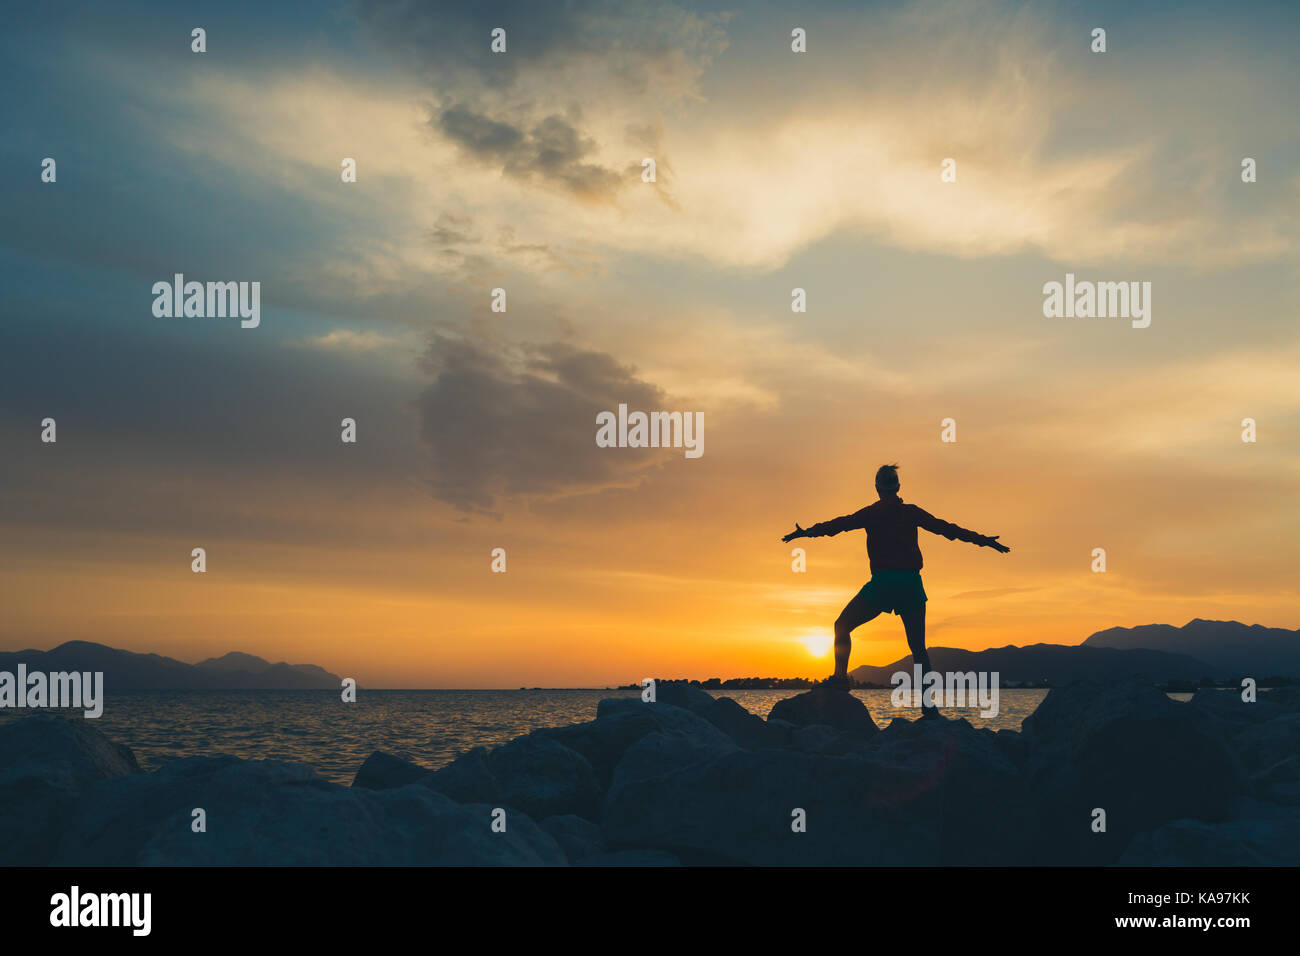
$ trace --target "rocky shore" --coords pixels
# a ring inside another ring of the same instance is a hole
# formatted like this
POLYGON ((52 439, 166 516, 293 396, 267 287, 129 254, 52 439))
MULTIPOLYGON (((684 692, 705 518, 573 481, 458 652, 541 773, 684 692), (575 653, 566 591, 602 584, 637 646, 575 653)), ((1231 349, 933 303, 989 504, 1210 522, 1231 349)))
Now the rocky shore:
POLYGON ((691 686, 663 685, 657 701, 605 699, 592 722, 535 731, 490 751, 477 747, 437 771, 421 765, 419 755, 375 753, 364 761, 350 787, 329 782, 301 764, 194 756, 144 774, 128 747, 110 741, 88 720, 37 714, 0 727, 0 863, 7 865, 855 865, 878 866, 983 865, 1300 866, 1300 688, 1267 691, 1253 704, 1233 692, 1203 691, 1184 704, 1143 683, 1080 683, 1052 690, 1020 732, 975 729, 965 720, 916 721, 900 717, 878 728, 862 704, 849 694, 815 689, 778 702, 766 720, 691 686), (194 810, 202 808, 206 830, 196 833, 194 810))

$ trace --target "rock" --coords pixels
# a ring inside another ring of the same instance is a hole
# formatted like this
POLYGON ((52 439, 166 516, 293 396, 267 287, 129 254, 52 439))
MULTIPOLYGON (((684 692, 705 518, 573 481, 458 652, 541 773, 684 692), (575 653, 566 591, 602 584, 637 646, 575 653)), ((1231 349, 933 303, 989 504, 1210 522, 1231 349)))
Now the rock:
POLYGON ((1248 726, 1233 737, 1234 748, 1250 772, 1262 771, 1300 752, 1300 713, 1284 713, 1264 722, 1248 726))
POLYGON ((690 737, 719 752, 735 747, 729 737, 702 717, 669 703, 644 703, 636 698, 612 698, 599 702, 597 720, 564 727, 539 729, 491 752, 478 748, 461 755, 453 762, 419 782, 460 802, 482 802, 516 807, 538 818, 570 813, 594 820, 617 765, 636 742, 649 735, 664 732, 690 737))
POLYGON ((1214 719, 1236 727, 1242 727, 1266 721, 1285 712, 1277 703, 1269 700, 1268 695, 1260 695, 1257 701, 1250 703, 1243 702, 1239 691, 1232 690, 1228 691, 1200 688, 1188 703, 1192 707, 1214 719))
POLYGON ((1001 729, 995 732, 993 741, 1001 753, 1018 767, 1023 767, 1029 756, 1028 741, 1021 732, 1005 729, 1001 729))
POLYGON ((498 799, 503 806, 515 808, 538 819, 561 814, 572 814, 589 819, 597 819, 603 794, 591 764, 578 752, 546 737, 529 735, 514 740, 491 751, 486 758, 487 767, 498 784, 498 799))
POLYGON ((540 828, 554 839, 571 863, 604 852, 606 844, 602 830, 598 825, 575 815, 557 815, 545 819, 539 824, 540 828))
POLYGON ((646 734, 658 732, 661 723, 647 711, 639 709, 609 712, 597 720, 570 726, 537 730, 534 735, 553 740, 579 753, 587 759, 596 774, 601 789, 606 789, 612 777, 614 768, 630 746, 646 734))
POLYGON ((483 747, 476 747, 459 755, 449 764, 420 779, 420 785, 442 794, 459 803, 488 803, 497 806, 500 802, 498 784, 487 763, 487 750, 483 747))
POLYGON ((509 811, 505 833, 492 833, 492 807, 459 804, 420 785, 376 791, 333 784, 301 765, 223 757, 178 760, 156 772, 102 780, 86 792, 60 843, 55 861, 64 866, 114 865, 259 866, 268 865, 561 865, 566 861, 557 843, 521 812, 509 811), (193 833, 191 811, 198 806, 206 811, 206 832, 193 833))
POLYGON ((419 781, 433 773, 430 769, 393 755, 377 750, 365 760, 354 777, 351 786, 374 790, 393 789, 419 781))
POLYGON ((1300 805, 1300 756, 1291 756, 1254 774, 1251 779, 1261 800, 1265 800, 1283 805, 1294 806, 1300 805))
POLYGON ((0 724, 0 865, 44 865, 56 848, 67 820, 81 794, 97 781, 141 773, 135 758, 128 748, 112 743, 86 719, 38 713, 0 724))
POLYGON ((938 791, 925 789, 920 773, 880 766, 858 757, 832 757, 794 752, 737 750, 705 763, 649 779, 615 781, 606 800, 604 829, 611 846, 664 848, 686 863, 783 865, 933 865, 942 857, 935 820, 940 808, 938 791), (806 812, 807 832, 792 831, 796 809, 806 812), (892 800, 898 794, 910 794, 910 799, 892 800))
POLYGON ((767 749, 790 746, 793 728, 788 722, 780 720, 766 721, 745 709, 732 698, 724 697, 717 699, 698 713, 732 739, 736 744, 746 749, 767 749))
MULTIPOLYGON (((176 817, 175 825, 189 829, 189 822, 178 819, 196 808, 208 809, 206 788, 222 771, 239 766, 244 762, 233 756, 201 756, 175 761, 152 773, 111 780, 88 791, 69 820, 55 856, 55 866, 135 866, 139 853, 164 822, 176 817)), ((267 786, 325 782, 304 765, 265 762, 256 766, 267 786)))
POLYGON ((601 853, 582 860, 576 865, 585 867, 590 866, 646 867, 681 866, 681 862, 671 854, 657 850, 625 850, 609 853, 601 853))
POLYGON ((724 733, 706 719, 692 711, 664 702, 646 703, 634 698, 610 698, 598 702, 597 721, 618 715, 642 715, 654 721, 655 729, 665 732, 677 732, 704 737, 711 737, 719 741, 729 740, 724 733))
POLYGON ((1300 866, 1300 817, 1292 811, 1282 811, 1247 802, 1246 814, 1238 819, 1216 824, 1186 819, 1173 821, 1152 832, 1135 837, 1118 862, 1128 866, 1229 867, 1260 866, 1300 866))
POLYGON ((1227 820, 1233 801, 1246 792, 1247 784, 1241 765, 1231 752, 1216 721, 1199 708, 1172 700, 1154 687, 1139 681, 1109 683, 1081 682, 1052 690, 1022 727, 1031 751, 1026 765, 1032 801, 1037 811, 1036 845, 1041 863, 1080 865, 1114 863, 1134 836, 1184 817, 1211 823, 1227 820), (1105 810, 1106 831, 1093 831, 1094 809, 1105 810))
POLYGON ((805 752, 832 755, 842 755, 850 753, 864 754, 871 751, 870 745, 861 737, 823 724, 814 724, 809 726, 796 728, 790 736, 788 746, 793 749, 805 752))
POLYGON ((618 765, 612 779, 611 788, 624 785, 630 782, 659 776, 702 763, 737 749, 736 745, 727 737, 700 736, 674 731, 669 733, 656 732, 643 737, 631 746, 618 765))
POLYGON ((1260 694, 1258 698, 1261 702, 1265 701, 1285 711, 1291 712, 1300 711, 1300 685, 1293 685, 1289 686, 1274 688, 1260 694))
POLYGON ((594 722, 533 732, 494 749, 475 748, 435 772, 402 754, 372 753, 345 788, 300 765, 222 757, 189 758, 144 775, 132 756, 85 722, 41 714, 0 725, 0 862, 72 866, 195 865, 528 865, 649 866, 691 864, 925 866, 1114 863, 1129 865, 1297 865, 1300 847, 1300 714, 1285 698, 1245 706, 1232 694, 1176 703, 1153 687, 1132 683, 1054 688, 1020 733, 973 728, 967 720, 894 720, 880 730, 857 697, 821 688, 778 703, 766 720, 687 685, 663 685, 656 703, 624 698, 601 701, 594 722), (1106 833, 1091 831, 1095 807, 1106 810, 1106 833), (493 809, 505 808, 506 832, 492 832, 493 809), (193 809, 206 811, 206 833, 192 831, 193 809))
MULTIPOLYGON (((871 759, 890 767, 919 773, 919 787, 939 792, 941 806, 937 818, 943 865, 1015 865, 1027 862, 1031 854, 1031 837, 1024 824, 1032 812, 1023 771, 1007 753, 1006 741, 990 730, 974 728, 967 719, 911 720, 897 718, 873 739, 871 759)), ((904 792, 893 795, 894 800, 909 800, 913 795, 904 792)))
POLYGON ((606 801, 604 827, 611 846, 662 847, 690 863, 777 865, 1008 865, 1026 862, 1030 853, 1023 824, 1029 810, 1021 771, 1000 752, 992 732, 974 730, 967 721, 916 722, 897 719, 867 746, 858 737, 816 724, 796 731, 796 739, 823 747, 843 740, 864 751, 854 757, 786 751, 734 751, 657 774, 651 764, 640 774, 617 772, 606 801), (806 833, 791 830, 796 808, 806 812, 806 833))
POLYGON ((575 814, 592 820, 597 817, 604 791, 590 763, 581 753, 561 743, 548 731, 539 731, 516 739, 491 751, 478 747, 459 755, 453 762, 438 770, 418 778, 418 784, 462 803, 482 803, 516 809, 538 819, 556 815, 575 814))
POLYGON ((855 696, 849 693, 818 686, 802 694, 779 701, 773 706, 768 719, 782 720, 799 727, 821 724, 865 738, 872 736, 879 731, 865 705, 855 696))

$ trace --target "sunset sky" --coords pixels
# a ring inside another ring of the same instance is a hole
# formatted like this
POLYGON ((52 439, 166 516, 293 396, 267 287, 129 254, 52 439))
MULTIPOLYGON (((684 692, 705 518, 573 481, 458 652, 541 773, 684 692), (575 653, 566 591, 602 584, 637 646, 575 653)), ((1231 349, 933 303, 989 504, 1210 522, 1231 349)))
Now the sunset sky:
MULTIPOLYGON (((441 6, 382 1, 338 4, 213 3, 207 12, 62 4, 6 11, 0 234, 0 648, 14 650, 82 639, 194 661, 234 650, 325 667, 372 687, 601 686, 649 677, 826 676, 832 620, 868 576, 863 533, 806 541, 807 573, 793 573, 786 531, 870 504, 876 466, 898 461, 904 500, 1011 545, 1008 556, 921 533, 931 646, 1077 643, 1103 627, 1208 618, 1298 628, 1300 547, 1300 7, 1293 4, 859 4, 490 3, 441 6), (619 407, 704 412, 704 453, 595 447, 595 414, 619 407), (1045 319, 1043 285, 1065 278, 1153 283, 1150 328, 1119 318, 1045 319), (261 320, 154 317, 151 286, 178 273, 189 279, 261 282, 261 320), (790 52, 792 28, 807 29, 808 53, 790 52), (357 444, 340 442, 342 418, 357 419, 357 444), (488 51, 496 26, 507 29, 507 54, 488 51), (1107 53, 1090 52, 1092 28, 1107 29, 1107 53), (191 573, 192 548, 207 549, 207 573, 191 573), (207 30, 207 53, 190 52, 192 28, 207 30), (656 158, 658 182, 642 183, 642 157, 656 158), (1258 182, 1242 183, 1242 158, 1257 160, 1258 182), (57 160, 57 182, 40 181, 42 158, 57 160), (41 443, 43 418, 57 420, 57 443, 41 443), (340 181, 344 157, 357 160, 357 183, 340 181), (793 288, 807 290, 807 313, 791 312, 793 288), (1244 417, 1258 422, 1258 442, 1241 441, 1244 417), (940 441, 942 419, 956 420, 957 442, 940 441), (1107 549, 1107 573, 1090 570, 1096 547, 1107 549), (490 571, 496 547, 507 551, 507 573, 490 571), (496 287, 507 290, 507 312, 490 311, 496 287), (956 159, 957 182, 940 182, 946 157, 956 159)), ((887 663, 907 653, 900 621, 889 615, 856 632, 851 665, 887 663)))

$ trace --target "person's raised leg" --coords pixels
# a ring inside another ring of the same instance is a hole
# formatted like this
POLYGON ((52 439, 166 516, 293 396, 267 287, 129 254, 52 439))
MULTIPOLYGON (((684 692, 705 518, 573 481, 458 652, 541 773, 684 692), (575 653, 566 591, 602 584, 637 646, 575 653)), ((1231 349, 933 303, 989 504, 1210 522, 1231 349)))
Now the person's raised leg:
POLYGON ((834 624, 835 639, 834 644, 835 665, 834 678, 848 678, 847 669, 851 648, 851 632, 857 627, 868 622, 881 613, 879 608, 859 592, 844 608, 834 624))

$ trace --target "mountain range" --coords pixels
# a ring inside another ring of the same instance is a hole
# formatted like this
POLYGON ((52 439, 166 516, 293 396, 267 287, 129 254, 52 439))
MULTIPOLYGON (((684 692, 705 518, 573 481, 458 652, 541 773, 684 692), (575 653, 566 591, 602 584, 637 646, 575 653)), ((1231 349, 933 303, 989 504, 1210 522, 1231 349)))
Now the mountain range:
POLYGON ((0 670, 13 671, 18 663, 25 664, 28 671, 82 671, 103 672, 106 689, 110 692, 129 690, 178 689, 224 690, 229 689, 340 689, 341 678, 315 665, 272 663, 253 655, 237 652, 191 664, 155 654, 135 653, 88 641, 69 641, 47 651, 33 650, 0 653, 0 670))
MULTIPOLYGON (((1115 627, 1095 633, 1079 645, 1040 644, 994 648, 977 651, 946 647, 930 647, 931 666, 935 671, 997 671, 1001 681, 1044 681, 1055 685, 1078 679, 1108 680, 1139 676, 1155 681, 1239 678, 1300 677, 1300 631, 1197 619, 1180 628, 1169 625, 1147 625, 1130 628, 1115 627)), ((850 672, 857 681, 889 685, 891 675, 900 670, 911 672, 912 662, 909 654, 886 666, 859 666, 850 672)))
POLYGON ((1083 642, 1083 646, 1124 649, 1139 648, 1190 655, 1211 665, 1225 677, 1240 676, 1300 676, 1300 631, 1243 624, 1238 622, 1195 619, 1180 628, 1162 624, 1152 624, 1129 628, 1115 627, 1095 633, 1083 642))

